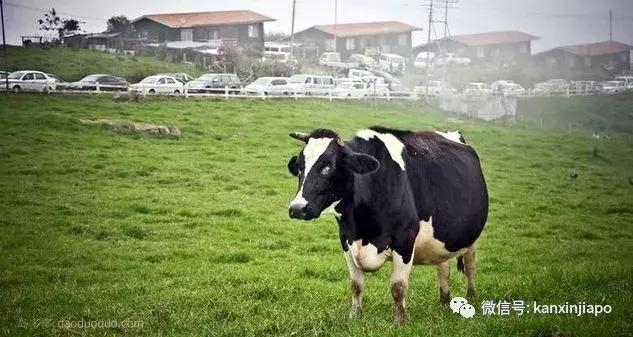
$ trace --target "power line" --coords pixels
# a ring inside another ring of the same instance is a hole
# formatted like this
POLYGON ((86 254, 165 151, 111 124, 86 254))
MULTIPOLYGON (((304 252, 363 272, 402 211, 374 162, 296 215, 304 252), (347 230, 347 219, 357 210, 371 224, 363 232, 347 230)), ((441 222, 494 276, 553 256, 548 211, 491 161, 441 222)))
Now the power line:
MULTIPOLYGON (((11 7, 24 9, 33 11, 42 12, 46 13, 46 12, 50 11, 50 8, 48 9, 41 8, 18 4, 7 2, 5 2, 6 5, 11 7)), ((108 19, 104 18, 90 17, 77 15, 70 13, 66 12, 56 11, 59 15, 60 14, 71 17, 76 18, 87 20, 92 20, 101 22, 108 19)))

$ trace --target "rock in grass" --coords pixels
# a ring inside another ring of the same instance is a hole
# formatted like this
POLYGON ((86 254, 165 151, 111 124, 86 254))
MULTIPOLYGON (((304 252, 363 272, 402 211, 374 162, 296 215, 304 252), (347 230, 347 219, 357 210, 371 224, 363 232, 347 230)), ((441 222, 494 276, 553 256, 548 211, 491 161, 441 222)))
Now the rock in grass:
POLYGON ((99 119, 95 120, 87 119, 77 119, 82 125, 103 126, 119 133, 132 134, 146 134, 163 137, 169 137, 178 138, 181 136, 181 132, 177 127, 166 125, 159 125, 147 123, 143 123, 120 120, 99 119))

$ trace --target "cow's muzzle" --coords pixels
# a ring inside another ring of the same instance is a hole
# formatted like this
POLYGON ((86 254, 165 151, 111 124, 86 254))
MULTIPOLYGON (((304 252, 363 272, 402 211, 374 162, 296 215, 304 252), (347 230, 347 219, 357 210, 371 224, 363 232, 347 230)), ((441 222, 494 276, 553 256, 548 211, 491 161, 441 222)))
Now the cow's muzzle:
POLYGON ((291 205, 289 209, 289 214, 290 218, 304 220, 310 220, 316 217, 311 209, 312 208, 308 205, 304 205, 299 204, 295 205, 291 205))

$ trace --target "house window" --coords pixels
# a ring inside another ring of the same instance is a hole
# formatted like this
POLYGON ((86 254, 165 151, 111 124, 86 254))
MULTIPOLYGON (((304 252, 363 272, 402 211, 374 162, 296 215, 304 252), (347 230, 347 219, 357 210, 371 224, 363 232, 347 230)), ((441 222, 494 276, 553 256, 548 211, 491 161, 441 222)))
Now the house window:
POLYGON ((149 34, 148 31, 141 31, 140 34, 140 38, 143 39, 147 39, 149 38, 149 34))
POLYGON ((485 51, 484 47, 477 47, 476 52, 477 57, 481 58, 485 57, 485 51))
POLYGON ((590 56, 586 56, 584 59, 584 64, 586 68, 590 68, 591 66, 591 58, 590 56))
POLYGON ((620 57, 621 62, 626 62, 627 60, 627 55, 626 53, 622 53, 621 52, 620 57))
POLYGON ((525 54, 529 53, 528 52, 528 45, 527 43, 525 44, 521 44, 520 47, 520 53, 525 54))
POLYGON ((193 29, 181 29, 180 33, 181 33, 180 41, 193 41, 193 29))
POLYGON ((335 41, 334 39, 329 39, 325 41, 325 47, 326 51, 334 51, 336 50, 335 41))
POLYGON ((208 29, 207 32, 207 39, 211 41, 216 40, 218 40, 218 30, 214 29, 208 29))
POLYGON ((408 37, 407 34, 400 34, 398 37, 398 42, 400 46, 406 46, 408 41, 408 37))
POLYGON ((346 49, 349 50, 355 50, 355 39, 353 38, 347 38, 346 41, 346 49))
POLYGON ((258 38, 259 36, 259 27, 256 25, 249 25, 248 28, 248 37, 251 38, 258 38))

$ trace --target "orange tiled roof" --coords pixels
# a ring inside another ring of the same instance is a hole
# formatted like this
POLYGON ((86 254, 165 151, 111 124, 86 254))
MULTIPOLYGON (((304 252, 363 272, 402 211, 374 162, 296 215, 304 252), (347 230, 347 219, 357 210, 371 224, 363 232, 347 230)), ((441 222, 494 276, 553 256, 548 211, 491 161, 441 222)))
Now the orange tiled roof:
POLYGON ((144 19, 148 19, 172 28, 189 28, 193 27, 235 24, 256 23, 270 21, 275 21, 273 19, 255 12, 247 10, 232 10, 228 11, 193 12, 189 13, 177 13, 155 14, 145 15, 132 21, 134 22, 144 19))
POLYGON ((359 36, 378 35, 392 33, 400 33, 421 30, 420 28, 397 21, 386 21, 382 22, 349 23, 344 24, 330 25, 320 25, 312 27, 338 37, 350 37, 359 36))

